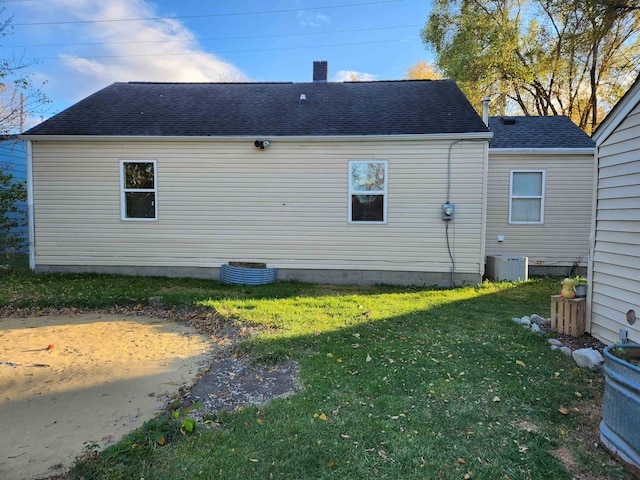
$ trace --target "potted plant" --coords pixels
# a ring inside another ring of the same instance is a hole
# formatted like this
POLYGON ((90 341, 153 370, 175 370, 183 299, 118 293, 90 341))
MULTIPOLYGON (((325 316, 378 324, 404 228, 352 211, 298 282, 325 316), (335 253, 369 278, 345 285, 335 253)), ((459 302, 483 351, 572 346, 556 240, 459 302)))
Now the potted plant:
POLYGON ((573 278, 574 282, 574 287, 576 295, 574 296, 577 298, 585 298, 587 291, 587 279, 578 275, 573 278))

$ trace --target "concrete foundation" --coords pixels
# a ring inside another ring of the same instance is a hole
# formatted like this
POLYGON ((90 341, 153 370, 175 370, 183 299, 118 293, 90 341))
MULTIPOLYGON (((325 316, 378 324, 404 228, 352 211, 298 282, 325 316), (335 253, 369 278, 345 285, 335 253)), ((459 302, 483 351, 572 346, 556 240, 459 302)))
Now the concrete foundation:
MULTIPOLYGON (((452 280, 450 272, 419 272, 364 270, 333 270, 321 269, 317 270, 287 269, 278 268, 278 281, 296 281, 320 284, 374 285, 378 284, 451 287, 452 280)), ((140 276, 159 276, 177 278, 187 277, 220 280, 220 267, 157 267, 135 266, 114 266, 92 265, 76 266, 36 265, 36 273, 89 273, 112 274, 140 276)), ((455 273, 455 286, 476 285, 482 281, 480 274, 466 273, 455 273)))

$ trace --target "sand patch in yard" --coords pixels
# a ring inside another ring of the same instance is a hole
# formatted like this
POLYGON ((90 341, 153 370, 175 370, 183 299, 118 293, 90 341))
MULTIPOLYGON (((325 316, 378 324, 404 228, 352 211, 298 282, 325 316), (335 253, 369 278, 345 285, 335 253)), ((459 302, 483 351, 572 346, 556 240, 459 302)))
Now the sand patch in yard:
POLYGON ((43 478, 63 473, 83 450, 88 442, 97 442, 103 448, 117 441, 163 409, 168 398, 177 393, 181 386, 194 384, 201 370, 209 364, 213 344, 210 339, 186 324, 163 319, 106 314, 65 315, 24 318, 0 318, 0 423, 3 433, 0 437, 0 478, 10 480, 43 478))

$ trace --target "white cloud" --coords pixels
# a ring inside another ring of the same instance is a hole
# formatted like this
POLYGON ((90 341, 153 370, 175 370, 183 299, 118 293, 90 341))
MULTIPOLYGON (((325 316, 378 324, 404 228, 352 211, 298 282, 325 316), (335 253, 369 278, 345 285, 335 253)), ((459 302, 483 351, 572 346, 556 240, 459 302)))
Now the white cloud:
POLYGON ((340 70, 333 76, 333 81, 338 82, 345 82, 357 80, 358 81, 374 81, 378 79, 378 76, 373 74, 361 72, 346 70, 340 70))
POLYGON ((331 24, 331 17, 321 14, 311 14, 304 11, 299 11, 297 15, 300 20, 300 25, 307 27, 319 27, 331 24))
MULTIPOLYGON (((65 43, 101 43, 92 46, 90 51, 83 47, 75 53, 70 46, 58 54, 63 70, 51 82, 51 86, 57 90, 63 90, 75 101, 115 81, 195 82, 240 81, 245 78, 238 68, 203 50, 193 33, 178 20, 161 19, 157 20, 123 21, 71 24, 57 27, 65 43)), ((167 16, 166 12, 158 13, 151 4, 144 0, 112 0, 101 2, 86 0, 50 0, 38 3, 35 22, 45 18, 51 21, 67 21, 71 20, 88 21, 116 19, 147 18, 167 16)))

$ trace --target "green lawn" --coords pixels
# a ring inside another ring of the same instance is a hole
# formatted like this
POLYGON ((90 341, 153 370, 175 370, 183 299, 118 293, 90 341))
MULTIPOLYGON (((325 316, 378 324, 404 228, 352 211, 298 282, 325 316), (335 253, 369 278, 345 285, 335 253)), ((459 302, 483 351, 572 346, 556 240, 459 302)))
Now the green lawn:
POLYGON ((256 361, 274 364, 290 357, 301 363, 301 391, 289 397, 217 415, 191 433, 177 431, 185 413, 176 422, 165 417, 148 423, 140 432, 78 465, 68 478, 102 479, 192 479, 196 478, 281 479, 325 478, 330 479, 515 479, 631 478, 597 445, 603 375, 580 370, 568 357, 549 349, 546 337, 528 332, 512 322, 510 318, 537 313, 548 317, 550 296, 558 291, 559 279, 535 279, 525 283, 501 283, 447 290, 423 288, 322 286, 287 282, 259 287, 228 286, 215 281, 97 275, 35 275, 17 272, 0 278, 0 305, 7 313, 18 309, 41 310, 72 307, 96 309, 119 305, 160 304, 175 308, 195 307, 214 310, 232 322, 247 322, 261 327, 262 333, 239 346, 256 361))

